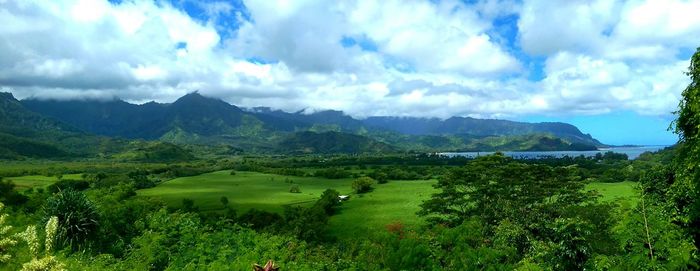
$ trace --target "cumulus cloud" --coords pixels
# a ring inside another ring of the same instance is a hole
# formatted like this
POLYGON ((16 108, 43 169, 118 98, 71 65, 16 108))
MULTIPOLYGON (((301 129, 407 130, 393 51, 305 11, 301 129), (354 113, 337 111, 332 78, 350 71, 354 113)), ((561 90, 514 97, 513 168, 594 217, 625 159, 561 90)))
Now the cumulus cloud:
POLYGON ((534 0, 523 2, 522 19, 518 22, 520 43, 525 52, 546 57, 543 79, 540 83, 543 97, 547 102, 547 109, 556 112, 571 110, 576 113, 603 113, 615 110, 629 110, 648 115, 669 115, 676 107, 682 91, 689 81, 683 73, 687 69, 688 55, 681 52, 690 52, 700 44, 700 17, 692 15, 692 10, 700 10, 700 1, 574 1, 558 2, 534 0))
POLYGON ((322 1, 318 0, 284 1, 202 2, 190 0, 123 1, 114 4, 104 0, 0 0, 0 86, 11 90, 19 97, 80 98, 106 98, 117 97, 136 102, 156 101, 169 102, 184 94, 195 90, 245 107, 266 106, 292 111, 306 108, 342 110, 356 116, 387 115, 439 117, 462 115, 485 117, 506 117, 530 114, 571 113, 595 114, 618 110, 634 110, 645 114, 664 115, 673 110, 687 81, 684 75, 688 52, 700 43, 700 19, 691 12, 700 9, 698 1, 538 1, 484 0, 467 3, 460 1, 322 1), (501 31, 510 27, 517 32, 512 37, 501 31), (530 74, 541 74, 542 79, 528 79, 530 74), (193 13, 185 4, 196 7, 193 13))

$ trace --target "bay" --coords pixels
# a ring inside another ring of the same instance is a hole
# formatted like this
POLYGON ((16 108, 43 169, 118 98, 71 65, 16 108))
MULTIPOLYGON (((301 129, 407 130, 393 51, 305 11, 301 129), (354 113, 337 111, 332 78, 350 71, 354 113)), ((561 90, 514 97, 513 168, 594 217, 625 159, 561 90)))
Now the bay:
MULTIPOLYGON (((566 156, 573 157, 581 156, 590 157, 596 156, 598 153, 603 154, 607 152, 612 152, 626 154, 630 160, 635 159, 645 152, 653 152, 669 147, 665 145, 655 145, 651 146, 642 146, 620 147, 601 148, 594 151, 512 151, 500 152, 506 155, 518 159, 533 159, 554 157, 561 158, 566 156)), ((450 157, 459 156, 463 156, 471 158, 493 154, 496 152, 444 152, 438 154, 450 157)))

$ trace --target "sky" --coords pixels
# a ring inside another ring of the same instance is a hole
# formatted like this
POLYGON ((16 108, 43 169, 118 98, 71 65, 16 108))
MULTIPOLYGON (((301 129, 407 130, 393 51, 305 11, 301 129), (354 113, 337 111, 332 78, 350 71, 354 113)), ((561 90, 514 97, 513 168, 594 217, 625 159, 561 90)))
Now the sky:
POLYGON ((566 121, 608 144, 673 144, 677 137, 667 129, 689 79, 685 74, 690 58, 700 44, 700 1, 662 0, 637 1, 549 0, 398 1, 261 0, 207 1, 181 0, 162 1, 96 0, 0 0, 0 91, 11 91, 17 98, 84 99, 110 99, 117 97, 137 104, 149 101, 168 102, 195 90, 242 107, 265 106, 288 111, 336 109, 358 118, 370 116, 401 116, 436 117, 465 116, 530 121, 566 121))

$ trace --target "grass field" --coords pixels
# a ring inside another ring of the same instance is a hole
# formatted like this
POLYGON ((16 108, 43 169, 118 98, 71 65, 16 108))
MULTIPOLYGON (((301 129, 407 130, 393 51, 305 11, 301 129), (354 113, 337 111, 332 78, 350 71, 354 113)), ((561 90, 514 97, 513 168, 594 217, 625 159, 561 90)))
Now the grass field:
MULTIPOLYGON (((138 191, 138 195, 162 198, 170 207, 181 207, 183 198, 192 199, 197 207, 205 211, 215 211, 224 209, 220 199, 224 195, 229 199, 229 205, 241 212, 254 208, 267 211, 280 212, 285 205, 306 204, 314 202, 326 188, 337 189, 342 194, 351 194, 350 179, 330 179, 311 177, 295 177, 253 172, 238 172, 233 176, 227 171, 219 171, 196 176, 179 178, 168 181, 153 188, 138 191), (289 189, 293 184, 299 185, 302 193, 290 193, 289 189)), ((353 194, 349 200, 343 203, 338 213, 330 218, 330 233, 340 239, 366 235, 384 229, 387 224, 399 222, 409 229, 422 225, 425 221, 416 215, 421 203, 432 195, 435 191, 432 186, 436 180, 427 181, 391 181, 386 184, 377 184, 372 192, 360 195, 353 194)), ((601 200, 606 201, 622 200, 636 203, 637 197, 633 182, 622 182, 618 183, 594 183, 587 185, 587 189, 596 190, 602 195, 601 200)))
POLYGON ((298 177, 252 172, 236 172, 236 175, 230 175, 228 171, 219 171, 196 176, 179 178, 168 181, 153 188, 138 191, 138 195, 158 197, 165 201, 168 205, 176 207, 181 206, 183 197, 194 200, 195 205, 204 211, 224 209, 220 199, 223 195, 228 198, 230 206, 240 211, 245 211, 253 208, 269 211, 281 211, 284 205, 289 205, 311 203, 318 199, 323 191, 329 187, 345 194, 351 193, 350 183, 353 179, 340 179, 334 180, 312 177, 298 177), (294 183, 301 188, 301 193, 289 193, 290 188, 294 183))
POLYGON ((399 222, 407 228, 418 227, 425 221, 416 215, 420 208, 420 204, 429 198, 436 190, 431 186, 437 182, 431 179, 430 181, 390 181, 389 183, 376 185, 374 191, 363 195, 355 195, 349 200, 343 203, 339 213, 331 217, 329 224, 332 235, 341 238, 350 238, 354 236, 363 236, 384 228, 387 224, 399 222))
MULTIPOLYGON (((6 177, 2 180, 10 180, 15 184, 18 191, 23 191, 32 188, 44 188, 56 182, 57 178, 53 176, 49 177, 48 176, 34 175, 29 176, 13 177, 6 177)), ((67 174, 63 175, 63 179, 68 180, 82 180, 81 174, 67 174)))
POLYGON ((592 190, 596 190, 602 196, 601 199, 603 201, 616 201, 614 200, 628 201, 633 204, 636 204, 639 198, 639 193, 635 189, 636 184, 638 183, 626 181, 625 182, 611 183, 592 183, 587 185, 586 188, 592 190))

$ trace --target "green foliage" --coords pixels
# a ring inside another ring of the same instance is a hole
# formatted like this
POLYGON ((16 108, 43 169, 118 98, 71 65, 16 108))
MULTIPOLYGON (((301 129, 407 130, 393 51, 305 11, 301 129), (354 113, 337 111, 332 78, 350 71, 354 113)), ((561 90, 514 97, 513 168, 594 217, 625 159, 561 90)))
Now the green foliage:
POLYGON ((325 211, 321 206, 313 206, 308 208, 296 206, 285 206, 283 213, 283 222, 279 224, 280 231, 292 235, 301 240, 310 241, 320 241, 325 239, 326 233, 326 228, 328 220, 328 216, 325 211))
POLYGON ((135 189, 142 189, 154 187, 156 185, 155 182, 150 179, 148 171, 142 170, 136 170, 128 173, 127 172, 127 176, 132 183, 133 181, 135 189))
POLYGON ((330 179, 338 179, 347 178, 351 176, 351 172, 338 168, 333 167, 331 168, 322 169, 315 171, 314 176, 318 177, 322 177, 330 179))
POLYGON ((199 209, 195 204, 193 199, 187 198, 183 198, 182 201, 182 208, 183 212, 190 212, 194 213, 198 211, 199 209))
POLYGON ((43 221, 47 221, 52 217, 57 217, 59 222, 58 233, 57 239, 59 244, 69 246, 76 249, 86 244, 94 239, 99 227, 100 218, 97 209, 93 203, 81 192, 70 190, 65 190, 56 194, 52 197, 48 199, 43 209, 43 221))
POLYGON ((0 133, 0 158, 9 159, 20 159, 25 157, 38 158, 59 158, 68 157, 69 153, 52 144, 20 137, 16 137, 8 134, 0 133))
POLYGON ((679 104, 679 109, 675 112, 678 116, 674 123, 675 127, 675 131, 679 136, 679 155, 677 161, 678 176, 683 184, 680 188, 689 189, 690 197, 693 201, 688 204, 690 211, 688 217, 689 225, 689 229, 694 236, 696 246, 700 247, 700 201, 696 200, 700 192, 700 154, 700 49, 699 47, 691 58, 687 74, 690 78, 691 82, 682 93, 682 99, 679 104))
POLYGON ((3 180, 0 176, 0 202, 7 204, 9 206, 18 206, 27 202, 28 200, 27 196, 17 192, 15 189, 15 185, 12 181, 8 180, 3 180))
POLYGON ((11 234, 13 227, 7 223, 8 214, 4 213, 4 205, 0 202, 0 263, 6 263, 13 257, 9 252, 17 243, 16 237, 11 234))
POLYGON ((259 210, 255 209, 250 209, 245 213, 238 218, 241 224, 257 230, 265 229, 273 226, 281 221, 282 217, 278 214, 259 210))
POLYGON ((80 180, 60 180, 52 184, 47 187, 47 190, 52 193, 57 193, 64 190, 68 190, 81 191, 88 189, 90 187, 90 183, 88 181, 80 180))
POLYGON ((174 144, 162 142, 131 142, 132 147, 130 150, 114 155, 115 159, 128 161, 151 162, 168 162, 189 161, 194 159, 194 157, 190 152, 179 146, 174 144))
POLYGON ((681 228, 671 222, 670 218, 659 208, 653 205, 645 205, 639 204, 636 208, 621 208, 620 218, 614 229, 617 235, 618 245, 623 255, 621 259, 609 258, 612 263, 607 264, 628 270, 680 270, 694 266, 694 256, 697 252, 691 240, 684 233, 681 228))
POLYGON ((339 196, 341 195, 338 191, 331 189, 326 189, 321 195, 320 199, 314 204, 314 206, 323 210, 329 216, 335 214, 336 210, 340 205, 339 196))
POLYGON ((384 143, 359 135, 337 132, 328 132, 318 133, 307 131, 292 134, 278 144, 278 149, 284 152, 301 154, 308 153, 320 153, 324 154, 335 153, 347 153, 351 154, 358 153, 389 153, 394 151, 394 147, 384 143))
POLYGON ((368 192, 372 190, 372 186, 375 182, 373 178, 367 177, 360 177, 352 182, 351 186, 353 190, 355 193, 360 194, 368 192))
POLYGON ((301 193, 301 190, 299 186, 300 185, 294 184, 290 187, 289 192, 292 193, 301 193))
POLYGON ((23 264, 21 270, 26 271, 61 271, 66 270, 64 264, 51 254, 55 243, 59 228, 57 217, 54 216, 49 218, 45 226, 44 245, 42 253, 40 241, 41 236, 37 233, 36 226, 28 226, 26 230, 18 235, 27 243, 32 258, 30 261, 23 264))
POLYGON ((532 165, 520 163, 501 155, 492 155, 478 158, 463 167, 453 169, 440 179, 435 187, 441 191, 423 204, 422 215, 432 215, 431 220, 457 225, 469 217, 475 215, 481 217, 486 224, 493 226, 497 225, 500 220, 505 219, 524 224, 538 224, 544 219, 551 217, 558 217, 567 207, 585 203, 594 200, 591 194, 582 191, 584 184, 576 175, 576 169, 571 167, 558 167, 554 168, 544 165, 532 165))

